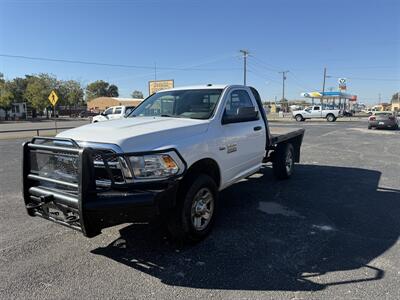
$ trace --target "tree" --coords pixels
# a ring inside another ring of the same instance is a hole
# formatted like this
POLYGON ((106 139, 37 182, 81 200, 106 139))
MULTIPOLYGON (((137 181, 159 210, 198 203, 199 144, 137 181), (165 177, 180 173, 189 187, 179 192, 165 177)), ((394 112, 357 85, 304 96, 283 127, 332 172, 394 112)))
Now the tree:
POLYGON ((0 108, 4 110, 6 115, 6 120, 7 118, 7 112, 11 107, 14 100, 14 96, 12 92, 10 90, 10 83, 7 81, 0 81, 0 108))
POLYGON ((81 104, 83 101, 84 91, 80 83, 74 80, 69 80, 67 81, 59 81, 58 83, 57 92, 59 95, 60 100, 58 101, 63 105, 67 105, 72 106, 81 104))
POLYGON ((107 94, 110 97, 117 97, 119 96, 118 87, 115 85, 111 84, 108 89, 107 94))
POLYGON ((14 102, 19 102, 17 103, 25 102, 24 93, 26 89, 28 82, 28 81, 27 77, 23 78, 21 78, 17 77, 10 81, 10 91, 13 93, 14 97, 14 102))
POLYGON ((142 92, 137 90, 134 90, 131 95, 132 98, 143 99, 144 97, 142 92))
POLYGON ((399 99, 400 95, 400 92, 395 93, 392 97, 391 102, 392 103, 396 103, 398 102, 400 98, 399 99))
POLYGON ((109 97, 118 97, 119 95, 117 86, 113 84, 110 85, 109 83, 102 80, 98 80, 94 82, 89 84, 86 88, 86 90, 87 100, 91 100, 91 99, 104 96, 109 97))
POLYGON ((24 93, 24 97, 33 107, 39 111, 43 111, 43 109, 49 106, 48 97, 51 91, 51 90, 55 89, 57 81, 52 77, 46 74, 41 74, 38 76, 30 76, 28 79, 28 83, 26 89, 24 93))

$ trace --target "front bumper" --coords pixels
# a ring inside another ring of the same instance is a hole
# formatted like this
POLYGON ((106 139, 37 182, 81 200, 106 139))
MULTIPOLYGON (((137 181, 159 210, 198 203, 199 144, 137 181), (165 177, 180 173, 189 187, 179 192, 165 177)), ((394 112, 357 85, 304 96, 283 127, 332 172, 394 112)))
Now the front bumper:
POLYGON ((40 138, 43 143, 35 143, 35 139, 23 145, 23 197, 27 211, 30 216, 38 216, 79 231, 89 238, 101 234, 101 229, 126 222, 147 222, 163 214, 172 208, 175 204, 176 195, 179 183, 179 177, 167 181, 150 184, 115 184, 113 172, 107 168, 107 157, 103 156, 105 168, 110 177, 110 186, 106 188, 98 186, 94 161, 94 157, 99 155, 99 151, 92 148, 80 148, 73 140, 63 139, 40 138), (46 145, 46 141, 54 141, 71 142, 72 147, 46 145), (64 176, 68 171, 72 176, 64 176))

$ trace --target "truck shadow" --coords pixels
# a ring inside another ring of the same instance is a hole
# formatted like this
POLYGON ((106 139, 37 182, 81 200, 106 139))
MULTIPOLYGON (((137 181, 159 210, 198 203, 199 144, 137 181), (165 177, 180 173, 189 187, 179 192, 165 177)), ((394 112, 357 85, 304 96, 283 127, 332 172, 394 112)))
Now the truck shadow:
POLYGON ((221 195, 220 214, 212 235, 195 246, 178 248, 165 237, 166 233, 160 226, 130 225, 120 230, 121 237, 106 247, 94 249, 92 253, 107 257, 158 278, 165 284, 196 288, 217 289, 310 291, 323 289, 329 286, 355 282, 379 280, 384 277, 385 271, 367 264, 387 250, 397 241, 400 233, 400 190, 378 188, 381 172, 362 169, 298 164, 294 178, 286 181, 274 181, 271 168, 266 168, 259 173, 225 190, 221 195), (351 277, 346 274, 330 276, 329 272, 352 271, 351 277))

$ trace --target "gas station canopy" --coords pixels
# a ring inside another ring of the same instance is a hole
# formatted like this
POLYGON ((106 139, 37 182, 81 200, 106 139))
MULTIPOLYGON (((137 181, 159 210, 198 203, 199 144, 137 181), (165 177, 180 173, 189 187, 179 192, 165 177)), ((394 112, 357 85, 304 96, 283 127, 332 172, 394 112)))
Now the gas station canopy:
POLYGON ((312 91, 314 92, 309 92, 301 93, 301 96, 307 98, 322 98, 322 96, 325 98, 330 98, 347 99, 351 101, 357 101, 357 95, 354 95, 346 93, 336 91, 334 92, 320 92, 312 91))

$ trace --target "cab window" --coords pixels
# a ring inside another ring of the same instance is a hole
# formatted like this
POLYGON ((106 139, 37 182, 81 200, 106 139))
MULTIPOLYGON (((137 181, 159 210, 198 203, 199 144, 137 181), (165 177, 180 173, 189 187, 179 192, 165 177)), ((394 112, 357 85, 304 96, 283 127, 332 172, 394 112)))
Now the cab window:
POLYGON ((104 113, 104 115, 109 115, 113 113, 113 108, 108 108, 104 113))
POLYGON ((119 107, 115 108, 114 114, 121 114, 122 110, 122 107, 119 107))
POLYGON ((234 116, 238 115, 239 111, 239 108, 248 107, 252 107, 255 111, 255 107, 247 91, 243 90, 236 90, 232 92, 231 91, 230 97, 229 97, 225 107, 225 115, 228 116, 234 116))

